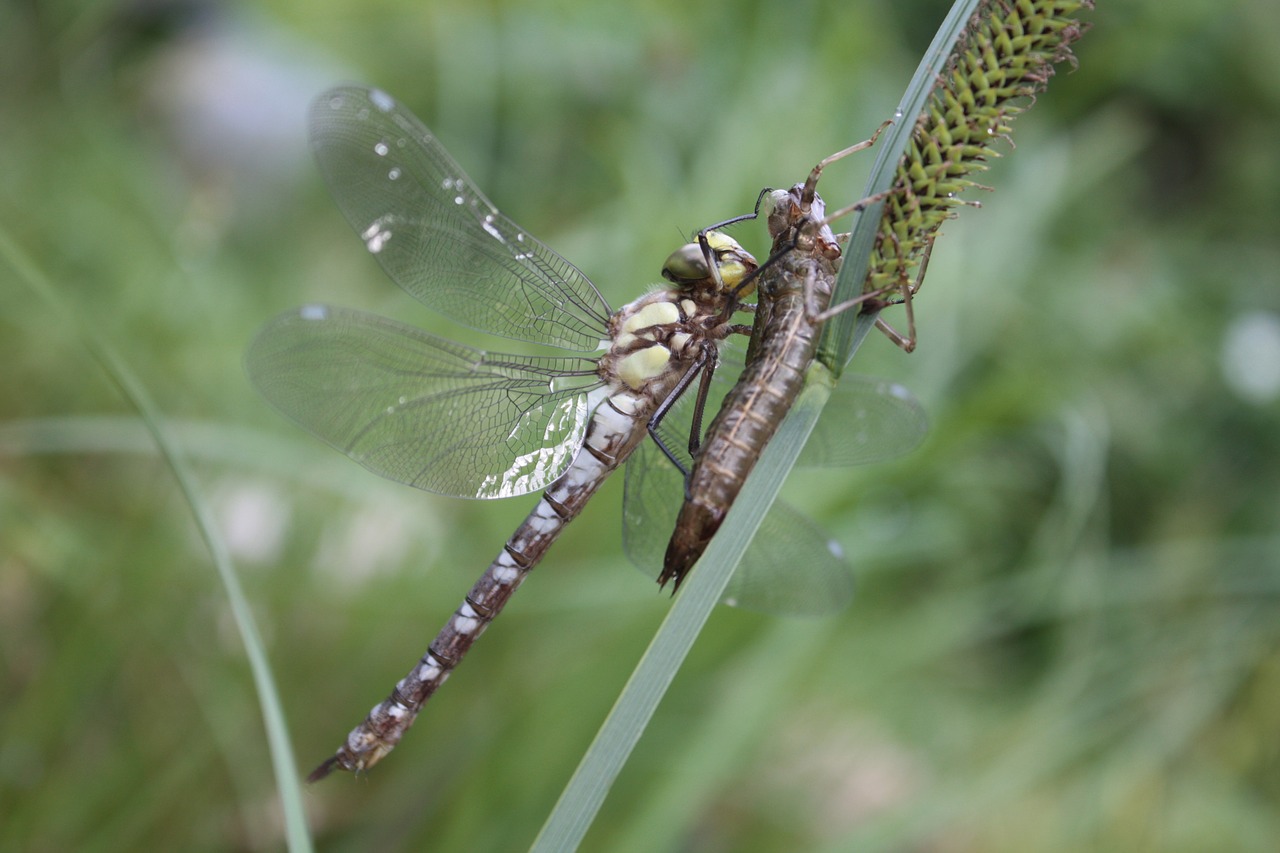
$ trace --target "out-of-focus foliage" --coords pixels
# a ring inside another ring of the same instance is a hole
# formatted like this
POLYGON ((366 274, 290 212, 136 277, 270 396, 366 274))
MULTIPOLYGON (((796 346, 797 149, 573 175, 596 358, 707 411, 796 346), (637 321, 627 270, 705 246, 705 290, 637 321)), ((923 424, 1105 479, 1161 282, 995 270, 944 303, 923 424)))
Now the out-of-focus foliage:
MULTIPOLYGON (((863 471, 805 473, 800 496, 860 565, 860 596, 841 618, 802 624, 726 611, 714 619, 587 839, 587 849, 1269 850, 1280 833, 1280 752, 1274 732, 1280 704, 1280 200, 1278 19, 1270 1, 1103 0, 1077 50, 1079 71, 1059 74, 1018 125, 1018 144, 983 177, 997 191, 942 231, 917 308, 921 346, 908 357, 884 341, 864 346, 851 369, 900 380, 924 399, 934 422, 928 444, 909 459, 863 471)), ((749 209, 761 187, 798 181, 818 158, 867 136, 890 112, 947 5, 941 2, 550 4, 271 2, 234 15, 216 4, 106 3, 10 3, 0 15, 0 227, 143 377, 198 467, 266 633, 300 761, 321 760, 415 659, 530 502, 449 502, 380 481, 280 420, 248 388, 239 359, 255 328, 280 309, 320 300, 380 311, 480 344, 422 310, 385 280, 325 196, 304 149, 307 99, 343 78, 379 85, 415 109, 503 210, 584 268, 617 306, 656 279, 661 260, 689 230, 749 209)), ((278 813, 255 696, 220 590, 171 478, 128 409, 65 324, 0 260, 0 849, 278 849, 278 813)), ((617 482, 562 541, 393 756, 366 780, 334 779, 308 793, 314 831, 325 849, 513 850, 528 845, 668 604, 619 555, 617 482)), ((823 177, 830 205, 855 201, 868 159, 852 158, 823 177)), ((735 234, 760 251, 763 229, 747 224, 735 234)))

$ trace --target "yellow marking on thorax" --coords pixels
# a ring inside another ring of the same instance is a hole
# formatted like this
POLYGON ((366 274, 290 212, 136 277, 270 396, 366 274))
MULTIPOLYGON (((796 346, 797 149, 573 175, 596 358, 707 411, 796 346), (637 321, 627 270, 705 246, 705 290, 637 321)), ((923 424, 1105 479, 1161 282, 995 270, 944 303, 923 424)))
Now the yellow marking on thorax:
POLYGON ((634 333, 638 330, 654 326, 679 323, 679 310, 674 303, 661 301, 651 303, 629 317, 623 322, 621 330, 624 334, 634 333))
POLYGON ((620 379, 632 389, 639 390, 647 383, 662 374, 670 360, 671 353, 666 347, 655 344, 627 355, 617 364, 617 373, 620 379))

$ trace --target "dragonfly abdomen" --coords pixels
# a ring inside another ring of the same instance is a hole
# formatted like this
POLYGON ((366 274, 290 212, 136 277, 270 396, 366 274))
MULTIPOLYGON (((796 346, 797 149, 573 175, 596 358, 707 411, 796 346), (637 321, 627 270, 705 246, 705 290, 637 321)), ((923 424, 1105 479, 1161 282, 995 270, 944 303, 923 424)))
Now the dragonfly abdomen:
POLYGON ((762 449, 772 437, 803 384, 805 368, 813 358, 818 327, 808 318, 805 289, 807 282, 819 311, 827 305, 834 271, 831 259, 793 254, 779 262, 778 269, 762 277, 761 301, 769 305, 767 313, 759 316, 752 357, 708 429, 707 437, 688 483, 688 498, 682 506, 665 555, 660 582, 673 581, 676 588, 695 564, 720 526, 759 458, 762 449))
POLYGON ((490 354, 378 317, 335 308, 305 309, 283 315, 261 332, 246 358, 249 373, 269 400, 312 432, 381 476, 443 494, 486 499, 546 491, 413 668, 309 779, 317 780, 336 768, 364 771, 393 749, 428 700, 599 486, 641 443, 659 406, 672 403, 701 372, 715 367, 715 345, 740 328, 727 321, 739 295, 734 289, 756 270, 756 260, 729 237, 713 232, 670 255, 662 274, 673 286, 649 293, 613 314, 595 287, 576 267, 498 212, 421 123, 383 91, 342 86, 318 98, 310 113, 312 148, 343 213, 388 275, 424 304, 482 331, 572 352, 573 356, 490 354), (609 348, 599 360, 582 355, 600 345, 609 348))
POLYGON ((413 670, 400 681, 388 697, 372 709, 366 719, 349 734, 342 748, 308 777, 314 782, 338 767, 355 772, 365 771, 394 748, 428 701, 542 558, 570 521, 580 513, 597 489, 645 436, 643 424, 655 405, 650 395, 624 388, 603 399, 593 416, 580 452, 565 473, 543 493, 537 504, 504 545, 502 551, 473 586, 413 670))

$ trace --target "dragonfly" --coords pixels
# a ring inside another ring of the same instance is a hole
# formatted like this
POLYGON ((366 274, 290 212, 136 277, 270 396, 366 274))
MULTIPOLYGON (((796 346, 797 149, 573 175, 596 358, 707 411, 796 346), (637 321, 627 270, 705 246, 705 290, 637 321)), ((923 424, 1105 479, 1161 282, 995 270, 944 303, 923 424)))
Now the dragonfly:
MULTIPOLYGON (((434 493, 486 499, 544 493, 407 675, 309 778, 313 782, 335 770, 366 771, 393 750, 428 701, 607 476, 626 461, 628 472, 624 521, 632 557, 654 578, 660 573, 661 557, 651 543, 663 541, 679 501, 697 417, 689 388, 697 381, 726 383, 718 353, 727 337, 750 333, 732 317, 750 294, 757 261, 733 239, 714 229, 672 253, 663 268, 667 285, 614 312, 583 272, 496 210, 419 119, 381 90, 350 86, 330 90, 314 102, 309 119, 312 148, 328 187, 348 221, 387 275, 423 304, 473 329, 540 345, 556 355, 518 355, 482 351, 377 315, 328 305, 303 306, 269 322, 250 346, 245 365, 253 384, 280 412, 375 473, 434 493)), ((728 593, 739 605, 783 612, 826 605, 780 599, 769 587, 794 587, 795 581, 746 570, 728 593)), ((819 555, 799 567, 813 589, 847 582, 848 568, 822 538, 797 545, 819 555)), ((763 548, 747 565, 778 565, 780 556, 763 548)), ((799 530, 784 508, 765 524, 799 530)))
MULTIPOLYGON (((873 145, 886 123, 870 138, 823 159, 811 171, 805 182, 784 190, 765 190, 757 203, 757 216, 763 207, 772 244, 770 256, 760 268, 755 282, 758 301, 745 367, 709 427, 686 480, 685 499, 677 514, 658 581, 678 587, 718 530, 765 447, 800 392, 815 354, 822 322, 838 312, 859 306, 883 307, 888 290, 900 290, 910 329, 905 337, 877 317, 876 326, 908 353, 914 348, 915 335, 911 301, 927 266, 927 250, 914 284, 900 283, 869 292, 836 306, 829 306, 841 260, 841 247, 829 221, 863 208, 876 198, 866 199, 827 217, 824 203, 816 186, 825 166, 873 145)), ((857 393, 865 379, 850 377, 843 379, 819 423, 841 423, 851 431, 843 442, 834 445, 822 438, 829 464, 854 464, 902 455, 918 445, 927 430, 923 413, 906 398, 904 388, 885 383, 876 394, 857 393), (876 425, 873 432, 859 427, 870 421, 876 425)))

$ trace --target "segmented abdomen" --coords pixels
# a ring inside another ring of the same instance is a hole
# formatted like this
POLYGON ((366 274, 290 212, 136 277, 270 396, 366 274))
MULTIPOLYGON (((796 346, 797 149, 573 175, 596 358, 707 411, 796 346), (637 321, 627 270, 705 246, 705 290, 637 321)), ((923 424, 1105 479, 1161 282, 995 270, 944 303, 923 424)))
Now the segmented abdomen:
POLYGON ((795 254, 784 259, 761 275, 761 308, 748 362, 709 428, 688 485, 688 497, 683 504, 665 556, 661 582, 674 581, 677 586, 698 559, 721 524, 766 445, 802 388, 805 372, 814 355, 818 328, 808 318, 805 303, 805 280, 812 281, 819 311, 826 306, 833 276, 828 262, 795 254))
POLYGON ((348 736, 342 748, 309 776, 309 781, 319 780, 337 767, 355 772, 366 770, 393 749, 429 699, 457 665, 567 525, 579 513, 604 480, 624 461, 646 435, 645 424, 656 404, 650 395, 625 389, 612 394, 599 405, 588 428, 583 447, 568 470, 543 493, 537 505, 512 536, 432 642, 420 661, 348 736))

